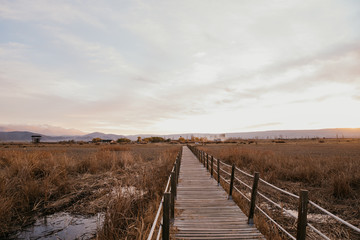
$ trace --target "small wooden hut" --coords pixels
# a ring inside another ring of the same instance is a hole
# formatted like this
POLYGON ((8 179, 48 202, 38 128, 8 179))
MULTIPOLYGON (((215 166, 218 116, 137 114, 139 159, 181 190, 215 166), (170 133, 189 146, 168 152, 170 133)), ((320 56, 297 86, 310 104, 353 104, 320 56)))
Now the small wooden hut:
POLYGON ((41 137, 43 136, 39 135, 33 135, 31 136, 32 140, 32 143, 36 143, 34 144, 39 143, 40 143, 41 137))

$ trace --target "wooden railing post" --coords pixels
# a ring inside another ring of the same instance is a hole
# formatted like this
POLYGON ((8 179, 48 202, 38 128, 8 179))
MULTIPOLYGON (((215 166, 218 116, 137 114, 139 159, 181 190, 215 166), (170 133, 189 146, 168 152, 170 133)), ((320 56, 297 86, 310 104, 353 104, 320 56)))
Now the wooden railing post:
POLYGON ((298 211, 297 233, 297 240, 305 240, 306 236, 307 217, 308 205, 308 191, 306 190, 300 190, 299 206, 298 211))
POLYGON ((180 158, 178 163, 177 174, 177 178, 176 176, 177 182, 178 184, 180 172, 181 166, 181 158, 180 158))
POLYGON ((228 199, 232 199, 232 192, 233 188, 234 176, 235 166, 233 163, 232 168, 231 177, 230 184, 229 195, 228 199))
POLYGON ((206 154, 207 158, 206 156, 206 168, 208 171, 209 167, 209 161, 208 154, 206 154))
POLYGON ((169 192, 165 192, 164 195, 163 213, 163 218, 162 235, 162 239, 165 240, 169 240, 170 238, 170 220, 169 216, 170 198, 170 194, 169 192))
POLYGON ((176 176, 176 183, 178 183, 180 168, 181 162, 181 158, 178 158, 176 161, 176 172, 175 170, 176 176))
POLYGON ((254 224, 254 219, 253 221, 254 216, 255 206, 256 201, 257 189, 259 177, 259 173, 257 172, 255 172, 254 177, 251 196, 250 208, 248 220, 248 224, 254 224))
POLYGON ((177 158, 174 164, 174 170, 172 170, 176 173, 174 174, 177 174, 178 160, 177 158))
POLYGON ((213 178, 213 156, 211 156, 211 178, 213 178))
POLYGON ((175 213, 175 198, 177 194, 176 191, 176 174, 173 170, 173 172, 171 172, 171 193, 170 210, 171 215, 170 213, 171 220, 172 219, 174 219, 175 213))
POLYGON ((204 152, 202 152, 202 163, 203 161, 205 168, 206 166, 206 160, 204 152))
POLYGON ((217 159, 217 168, 218 176, 216 177, 218 177, 217 181, 219 186, 220 184, 220 161, 221 160, 217 159))
POLYGON ((206 162, 204 157, 203 159, 203 164, 205 168, 206 166, 206 162))

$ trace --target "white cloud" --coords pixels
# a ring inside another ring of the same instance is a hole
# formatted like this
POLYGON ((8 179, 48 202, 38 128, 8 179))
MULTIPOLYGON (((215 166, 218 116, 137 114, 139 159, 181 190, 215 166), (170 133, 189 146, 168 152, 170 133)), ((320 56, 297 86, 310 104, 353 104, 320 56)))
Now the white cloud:
POLYGON ((45 0, 32 0, 31 2, 24 0, 19 0, 15 1, 9 0, 1 0, 2 4, 0 6, 0 18, 9 19, 20 21, 24 21, 45 22, 51 21, 56 23, 65 24, 70 24, 78 21, 98 27, 104 27, 104 25, 97 20, 92 13, 94 10, 91 6, 92 2, 88 1, 83 3, 72 1, 59 1, 53 0, 49 1, 45 0), (85 10, 91 10, 90 12, 86 12, 85 10))
POLYGON ((89 129, 109 129, 139 132, 203 131, 208 132, 239 131, 254 128, 306 128, 317 121, 326 126, 352 124, 333 114, 334 109, 358 121, 353 111, 333 102, 338 102, 355 107, 359 106, 357 90, 360 86, 359 71, 360 62, 359 51, 360 32, 356 23, 360 20, 359 4, 351 1, 323 0, 309 2, 299 1, 278 2, 262 1, 253 2, 235 1, 183 1, 179 2, 147 1, 110 1, 105 3, 96 1, 2 1, 0 5, 1 26, 5 26, 0 45, 0 65, 1 101, 8 101, 8 106, 0 106, 0 110, 7 114, 6 121, 21 121, 26 113, 28 122, 57 124, 66 127, 78 127, 85 131, 89 129), (306 113, 314 114, 311 121, 302 119, 306 113), (266 123, 281 123, 278 125, 263 125, 266 123), (320 107, 323 111, 321 116, 317 113, 320 107), (335 120, 325 119, 322 115, 330 117, 335 120), (10 111, 15 107, 17 112, 10 111))

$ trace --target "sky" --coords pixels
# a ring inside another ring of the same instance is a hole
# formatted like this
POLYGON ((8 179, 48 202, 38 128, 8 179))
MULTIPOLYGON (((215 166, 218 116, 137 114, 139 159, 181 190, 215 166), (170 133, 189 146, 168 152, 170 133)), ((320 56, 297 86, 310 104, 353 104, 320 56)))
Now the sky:
POLYGON ((60 129, 75 129, 85 132, 99 132, 123 134, 145 134, 149 133, 166 134, 187 132, 208 133, 243 132, 248 131, 360 127, 360 0, 316 0, 272 1, 268 0, 246 1, 240 0, 228 1, 196 0, 166 1, 148 0, 144 1, 46 0, 0 0, 0 125, 11 126, 55 126, 60 129))

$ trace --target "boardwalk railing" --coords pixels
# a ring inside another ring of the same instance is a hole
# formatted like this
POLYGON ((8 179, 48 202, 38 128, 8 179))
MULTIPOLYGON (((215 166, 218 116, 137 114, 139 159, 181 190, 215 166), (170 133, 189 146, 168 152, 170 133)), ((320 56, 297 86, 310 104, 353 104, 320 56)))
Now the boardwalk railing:
POLYGON ((149 234, 147 240, 151 240, 154 239, 159 240, 161 236, 163 240, 168 240, 170 237, 170 219, 174 219, 175 213, 175 207, 176 189, 180 170, 182 151, 182 147, 178 154, 173 167, 169 176, 164 192, 164 194, 161 200, 154 220, 149 234), (160 219, 162 215, 162 221, 160 219), (158 233, 155 235, 156 231, 158 233))
POLYGON ((233 188, 244 199, 249 202, 248 223, 253 225, 255 209, 263 215, 281 231, 291 239, 305 239, 307 235, 315 239, 329 239, 334 237, 338 238, 355 239, 360 239, 360 229, 328 211, 312 201, 308 200, 308 190, 300 190, 299 196, 276 186, 260 178, 258 173, 252 175, 240 169, 234 165, 230 165, 196 148, 198 147, 187 145, 199 160, 210 173, 211 177, 216 177, 218 185, 223 184, 224 189, 228 187, 229 198, 232 198, 233 192, 233 188), (336 226, 341 225, 345 226, 348 230, 342 230, 336 235, 333 233, 324 233, 324 230, 318 230, 324 222, 330 222, 336 226), (275 213, 282 218, 287 218, 287 221, 282 221, 282 225, 270 216, 275 213), (289 209, 294 205, 298 205, 297 212, 289 209), (261 199, 261 204, 255 204, 257 196, 261 199), (312 208, 315 214, 308 214, 308 208, 312 208), (293 223, 291 226, 284 226, 284 222, 293 223), (261 191, 258 190, 258 183, 261 182, 261 191), (307 228, 312 230, 307 233, 307 228))

